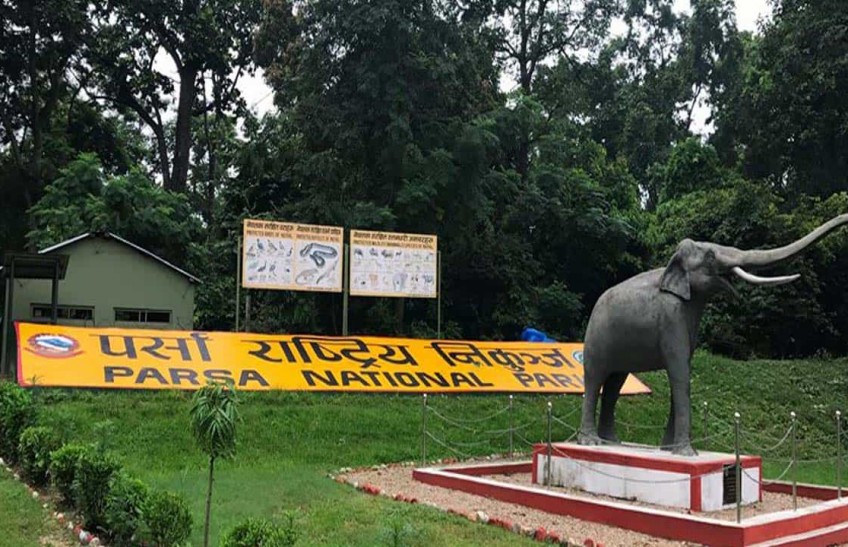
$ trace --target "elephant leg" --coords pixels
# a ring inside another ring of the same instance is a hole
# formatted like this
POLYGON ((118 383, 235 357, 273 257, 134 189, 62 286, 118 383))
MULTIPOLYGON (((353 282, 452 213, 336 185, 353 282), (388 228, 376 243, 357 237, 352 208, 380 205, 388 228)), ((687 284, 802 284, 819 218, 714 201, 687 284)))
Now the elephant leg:
POLYGON ((660 448, 663 450, 671 450, 674 439, 674 422, 675 418, 674 407, 674 398, 672 393, 670 400, 670 406, 667 424, 664 436, 663 437, 660 448))
POLYGON ((578 436, 578 443, 584 445, 598 445, 603 442, 598 435, 595 423, 595 414, 598 396, 605 377, 596 373, 590 369, 585 372, 584 400, 583 398, 581 426, 578 436))
POLYGON ((603 391, 601 397, 601 407, 598 431, 601 438, 614 443, 620 443, 615 432, 615 406, 620 394, 621 389, 626 380, 628 373, 613 373, 608 377, 603 386, 603 391))
POLYGON ((690 389, 690 362, 686 354, 668 362, 669 381, 671 385, 673 413, 673 433, 672 452, 675 454, 689 456, 697 455, 691 444, 690 428, 691 424, 690 389))

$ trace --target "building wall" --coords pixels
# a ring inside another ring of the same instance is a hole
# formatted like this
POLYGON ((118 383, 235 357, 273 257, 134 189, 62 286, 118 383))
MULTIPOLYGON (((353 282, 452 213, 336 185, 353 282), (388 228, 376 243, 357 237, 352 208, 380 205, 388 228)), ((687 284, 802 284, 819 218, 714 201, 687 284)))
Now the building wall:
MULTIPOLYGON (((121 327, 191 330, 193 326, 194 300, 194 285, 184 276, 161 263, 115 240, 91 236, 54 252, 70 256, 65 279, 59 282, 58 305, 82 308, 94 308, 91 320, 58 319, 60 324, 80 326, 121 327), (170 311, 170 322, 116 321, 115 308, 138 310, 170 311)), ((14 305, 13 320, 49 322, 49 316, 40 319, 33 317, 32 304, 50 305, 51 299, 51 280, 16 280, 13 295, 14 305)))

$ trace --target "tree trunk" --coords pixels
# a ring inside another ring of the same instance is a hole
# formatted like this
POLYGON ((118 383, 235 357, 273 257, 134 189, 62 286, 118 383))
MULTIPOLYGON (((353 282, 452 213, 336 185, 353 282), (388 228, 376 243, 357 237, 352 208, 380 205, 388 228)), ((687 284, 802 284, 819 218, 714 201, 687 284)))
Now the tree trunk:
POLYGON ((214 461, 214 457, 210 456, 209 465, 208 490, 207 494, 205 519, 204 530, 204 547, 208 547, 209 543, 209 529, 211 509, 211 505, 213 481, 214 461))
POLYGON ((197 68, 193 66, 184 66, 180 71, 180 91, 177 114, 175 141, 175 150, 170 185, 165 189, 180 193, 185 193, 187 189, 187 180, 192 139, 191 124, 196 92, 195 84, 198 72, 197 68))

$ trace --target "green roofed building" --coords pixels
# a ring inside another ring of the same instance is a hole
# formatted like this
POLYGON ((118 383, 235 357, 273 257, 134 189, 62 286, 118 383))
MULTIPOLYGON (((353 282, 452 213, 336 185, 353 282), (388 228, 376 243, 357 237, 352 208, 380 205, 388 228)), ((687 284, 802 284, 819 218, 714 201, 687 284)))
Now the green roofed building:
MULTIPOLYGON (((152 253, 114 234, 106 232, 101 234, 87 233, 42 250, 38 254, 64 254, 69 256, 65 278, 59 283, 58 298, 58 324, 78 326, 149 328, 191 330, 193 325, 195 286, 199 279, 152 253)), ((37 322, 50 322, 51 280, 18 280, 14 292, 14 309, 12 315, 14 320, 37 322)))
MULTIPOLYGON (((199 279, 149 251, 112 233, 103 232, 83 234, 39 251, 36 255, 20 255, 17 275, 13 275, 10 256, 6 257, 2 270, 7 299, 12 305, 8 322, 4 316, 3 325, 9 329, 6 355, 13 364, 15 347, 13 321, 50 323, 53 316, 53 277, 57 277, 56 322, 61 325, 74 326, 193 330, 195 288, 199 279), (56 274, 51 274, 52 265, 37 264, 42 256, 46 262, 52 257, 60 258, 56 263, 56 274), (10 277, 14 277, 13 286, 9 286, 10 277)), ((9 371, 8 361, 5 368, 9 371)))

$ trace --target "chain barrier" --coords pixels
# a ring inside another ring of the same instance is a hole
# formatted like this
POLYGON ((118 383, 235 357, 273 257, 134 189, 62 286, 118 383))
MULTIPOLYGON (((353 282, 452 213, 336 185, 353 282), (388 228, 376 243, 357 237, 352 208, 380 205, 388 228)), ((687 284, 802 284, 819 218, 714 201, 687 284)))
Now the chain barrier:
POLYGON ((532 422, 527 422, 527 423, 517 426, 511 428, 496 430, 492 430, 484 431, 485 434, 498 435, 508 434, 510 431, 514 432, 528 428, 535 424, 532 422))
MULTIPOLYGON (((839 466, 844 459, 841 453, 841 442, 848 440, 848 432, 838 427, 835 435, 816 435, 816 441, 823 445, 836 442, 840 448, 837 456, 804 459, 798 458, 797 420, 793 411, 791 425, 778 437, 762 432, 741 429, 737 446, 729 446, 726 441, 736 426, 705 410, 703 422, 705 433, 710 425, 724 426, 718 431, 690 441, 694 445, 704 446, 701 450, 717 449, 733 454, 744 445, 753 447, 765 441, 770 445, 750 451, 760 454, 768 454, 767 459, 776 463, 787 462, 786 466, 776 478, 755 477, 746 469, 740 465, 740 471, 746 477, 762 486, 779 482, 791 471, 801 465, 836 461, 839 466), (792 439, 793 458, 779 457, 776 453, 787 444, 792 439)), ((570 434, 566 439, 556 442, 570 442, 578 436, 580 429, 565 420, 580 411, 580 407, 574 408, 560 416, 545 413, 543 420, 534 419, 516 426, 512 425, 512 404, 484 417, 475 419, 461 419, 449 417, 427 405, 425 398, 424 414, 431 414, 446 424, 475 435, 487 435, 486 439, 469 441, 449 441, 424 430, 424 437, 459 457, 468 458, 472 456, 461 449, 490 445, 509 433, 511 453, 513 438, 529 448, 550 442, 541 437, 538 441, 531 441, 523 433, 533 426, 544 426, 545 419, 566 429, 570 434), (480 424, 488 421, 510 411, 510 428, 485 430, 479 427, 470 427, 466 424, 480 424)), ((695 476, 664 480, 639 479, 621 476, 596 469, 552 446, 552 452, 573 462, 578 466, 610 478, 645 484, 664 484, 685 482, 715 473, 715 471, 695 476)), ((664 430, 666 426, 658 426, 635 424, 617 420, 616 425, 639 430, 664 430)), ((628 446, 658 449, 674 449, 678 444, 659 445, 627 443, 628 446)), ((603 445, 614 446, 622 443, 602 440, 603 445)), ((804 444, 814 442, 807 437, 804 444)), ((837 421, 841 415, 837 412, 837 421)))
MULTIPOLYGON (((482 418, 468 419, 464 419, 454 418, 452 421, 465 424, 472 423, 479 423, 483 422, 488 421, 504 413, 509 411, 509 406, 506 406, 501 409, 489 415, 482 418)), ((438 412, 430 406, 430 410, 435 413, 438 412)))
POLYGON ((552 420, 557 423, 567 428, 568 430, 573 431, 577 431, 578 429, 570 424, 555 416, 552 416, 552 420))
MULTIPOLYGON (((782 438, 774 445, 770 447, 757 449, 758 452, 772 452, 781 447, 790 437, 792 433, 792 427, 790 426, 786 431, 782 438)), ((743 440, 752 432, 748 432, 744 430, 741 430, 743 440)))
POLYGON ((427 411, 431 414, 442 420, 442 421, 460 429, 474 433, 478 431, 476 428, 469 427, 465 425, 443 415, 431 407, 427 407, 427 411))
POLYGON ((775 478, 770 479, 766 480, 763 477, 757 478, 749 474, 749 472, 742 466, 742 473, 752 480, 756 482, 760 485, 767 485, 775 483, 783 479, 783 478, 790 470, 792 468, 793 462, 790 460, 788 464, 780 474, 775 478))
POLYGON ((448 444, 434 436, 430 432, 426 432, 425 435, 437 444, 464 458, 470 458, 470 454, 465 453, 452 447, 448 444))

